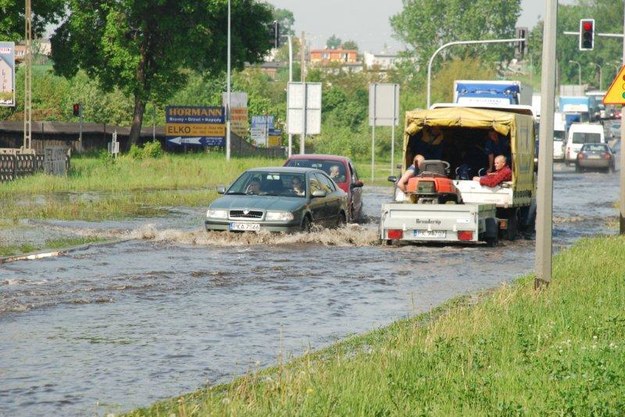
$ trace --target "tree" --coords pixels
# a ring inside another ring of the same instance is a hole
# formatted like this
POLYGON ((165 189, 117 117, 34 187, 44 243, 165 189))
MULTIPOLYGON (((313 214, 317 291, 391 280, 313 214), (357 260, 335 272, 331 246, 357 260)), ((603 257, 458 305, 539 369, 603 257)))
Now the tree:
MULTIPOLYGON (((398 39, 412 47, 422 72, 427 66, 427 62, 435 50, 446 43, 454 41, 480 40, 514 38, 515 26, 521 11, 520 0, 503 1, 499 0, 446 0, 442 6, 440 0, 415 0, 405 3, 404 9, 399 13, 391 17, 391 25, 398 39)), ((487 46, 483 45, 470 47, 462 46, 447 49, 445 57, 450 58, 460 58, 475 56, 477 49, 483 61, 503 61, 510 60, 514 53, 513 45, 500 45, 495 44, 487 46)))
MULTIPOLYGON (((182 69, 193 69, 203 72, 216 72, 225 69, 227 60, 227 2, 220 0, 120 0, 113 2, 106 0, 93 0, 87 8, 82 0, 68 0, 67 5, 68 15, 51 40, 55 72, 70 78, 81 68, 90 76, 95 78, 106 91, 118 87, 125 93, 133 97, 134 105, 130 139, 130 145, 138 143, 145 108, 148 101, 162 103, 186 83, 188 73, 182 69)), ((271 47, 268 28, 273 19, 272 6, 252 0, 233 0, 231 4, 231 59, 233 68, 241 68, 245 62, 259 62, 271 47)))
POLYGON ((356 42, 352 40, 349 40, 343 43, 343 48, 349 50, 354 50, 358 51, 359 50, 358 46, 356 42))
POLYGON ((332 35, 326 42, 326 47, 329 49, 336 49, 340 47, 342 43, 341 39, 337 37, 335 36, 337 35, 332 35))
POLYGON ((292 12, 285 9, 280 9, 278 8, 274 10, 274 20, 278 21, 280 25, 280 29, 281 35, 285 36, 289 35, 294 37, 293 25, 295 20, 292 12))
MULTIPOLYGON (((25 0, 0 0, 0 38, 4 41, 19 41, 24 39, 25 31, 25 0)), ((43 35, 48 24, 56 24, 63 15, 65 0, 31 0, 32 24, 32 34, 33 38, 37 38, 43 35)))

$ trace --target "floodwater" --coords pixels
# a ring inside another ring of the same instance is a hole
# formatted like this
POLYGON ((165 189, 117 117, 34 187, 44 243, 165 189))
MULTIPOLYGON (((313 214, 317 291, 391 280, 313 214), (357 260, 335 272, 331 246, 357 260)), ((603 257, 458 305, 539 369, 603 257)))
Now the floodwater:
MULTIPOLYGON (((121 238, 120 243, 92 246, 46 258, 0 264, 0 416, 62 415, 67 416, 102 416, 126 411, 211 384, 226 382, 248 371, 269 366, 311 349, 321 348, 349 335, 363 333, 428 310, 458 295, 498 286, 534 270, 534 240, 526 239, 503 243, 499 247, 410 245, 394 247, 379 244, 376 237, 381 203, 390 199, 390 187, 364 187, 367 223, 302 235, 239 234, 207 233, 202 229, 204 209, 177 208, 167 218, 134 220, 127 222, 30 222, 30 233, 55 234, 60 232, 121 238)), ((587 235, 617 233, 618 174, 581 173, 557 164, 554 177, 554 247, 556 251, 587 235)))

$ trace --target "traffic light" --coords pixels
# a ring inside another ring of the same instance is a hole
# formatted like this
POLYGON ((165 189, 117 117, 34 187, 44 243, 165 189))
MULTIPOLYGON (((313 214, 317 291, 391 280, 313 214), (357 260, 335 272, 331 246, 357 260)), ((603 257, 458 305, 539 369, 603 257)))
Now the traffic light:
POLYGON ((281 46, 280 31, 280 25, 278 21, 273 21, 272 34, 272 40, 273 48, 278 48, 281 46))
POLYGON ((80 103, 74 103, 73 106, 73 115, 77 117, 80 116, 80 103))
POLYGON ((595 19, 580 19, 579 40, 579 50, 593 50, 594 46, 594 39, 595 19))

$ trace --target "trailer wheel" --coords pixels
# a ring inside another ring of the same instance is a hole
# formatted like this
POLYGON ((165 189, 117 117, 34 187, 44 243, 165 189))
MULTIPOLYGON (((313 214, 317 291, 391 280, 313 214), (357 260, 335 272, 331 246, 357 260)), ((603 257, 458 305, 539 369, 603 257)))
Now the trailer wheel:
POLYGON ((487 218, 485 221, 485 227, 484 240, 488 247, 492 247, 497 246, 498 242, 498 224, 496 218, 487 218))

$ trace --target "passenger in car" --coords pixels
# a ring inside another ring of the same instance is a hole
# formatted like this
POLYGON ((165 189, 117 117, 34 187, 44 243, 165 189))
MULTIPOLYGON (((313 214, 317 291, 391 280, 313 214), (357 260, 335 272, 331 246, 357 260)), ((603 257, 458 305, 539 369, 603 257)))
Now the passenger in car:
POLYGON ((483 176, 475 176, 473 180, 477 181, 483 186, 494 187, 499 185, 505 181, 510 181, 512 178, 512 172, 509 166, 508 168, 506 157, 503 155, 498 155, 494 160, 495 171, 487 174, 483 176))
POLYGON ((292 191, 295 194, 299 196, 304 196, 305 194, 305 188, 301 180, 301 178, 297 177, 293 177, 291 181, 292 191))
POLYGON ((253 178, 247 186, 246 189, 246 194, 259 194, 260 192, 261 186, 260 182, 257 178, 253 178))
POLYGON ((339 165, 333 165, 330 167, 329 174, 330 178, 334 180, 336 182, 342 182, 346 179, 340 173, 340 169, 339 165))

